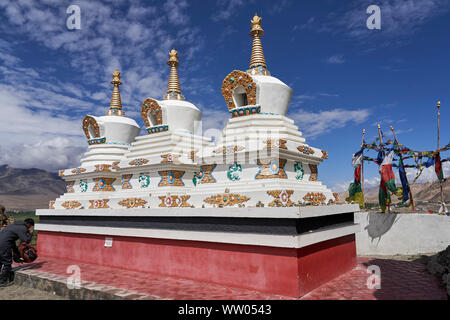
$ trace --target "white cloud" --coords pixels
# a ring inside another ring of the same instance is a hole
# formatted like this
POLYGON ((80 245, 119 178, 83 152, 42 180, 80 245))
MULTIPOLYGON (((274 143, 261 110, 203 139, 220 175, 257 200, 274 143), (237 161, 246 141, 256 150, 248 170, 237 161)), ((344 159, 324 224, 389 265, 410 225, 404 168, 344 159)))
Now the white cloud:
MULTIPOLYGON (((27 65, 15 54, 17 46, 22 48, 23 42, 0 40, 0 109, 2 113, 0 120, 0 163, 5 162, 12 166, 32 166, 51 170, 74 166, 87 145, 81 129, 81 119, 86 113, 103 115, 106 111, 112 89, 109 83, 114 69, 119 68, 122 77, 121 95, 126 114, 140 121, 140 103, 148 96, 161 99, 166 88, 169 69, 165 63, 168 58, 168 52, 175 44, 183 67, 188 65, 203 44, 199 29, 191 26, 186 12, 188 5, 187 1, 170 0, 160 4, 148 5, 146 1, 132 0, 115 1, 106 3, 81 0, 73 2, 81 7, 82 30, 67 31, 65 24, 67 6, 52 0, 30 1, 0 2, 1 32, 11 38, 21 38, 32 43, 39 44, 41 49, 57 56, 64 56, 64 61, 41 61, 39 70, 27 65), (62 66, 65 72, 73 72, 73 76, 62 82, 55 74, 62 66), (130 4, 129 8, 124 15, 123 8, 130 4)), ((201 82, 196 82, 189 88, 196 91, 195 84, 202 86, 201 82)))
POLYGON ((51 137, 51 138, 39 141, 35 143, 18 145, 6 148, 2 146, 0 149, 0 163, 7 163, 10 167, 21 168, 38 168, 54 172, 62 168, 68 168, 80 166, 79 165, 82 154, 86 151, 86 147, 75 144, 79 141, 64 137, 51 137))
POLYGON ((315 112, 312 112, 301 109, 295 111, 295 113, 291 112, 290 117, 295 120, 299 127, 300 132, 301 131, 310 138, 313 138, 319 135, 332 131, 332 130, 342 128, 351 124, 359 124, 367 120, 370 113, 368 109, 349 110, 337 108, 332 110, 315 112))
POLYGON ((343 55, 333 55, 326 59, 326 63, 331 64, 343 64, 345 61, 343 57, 343 55))
POLYGON ((216 22, 229 19, 240 7, 247 3, 254 2, 251 0, 217 0, 217 10, 211 18, 212 18, 212 20, 216 22))

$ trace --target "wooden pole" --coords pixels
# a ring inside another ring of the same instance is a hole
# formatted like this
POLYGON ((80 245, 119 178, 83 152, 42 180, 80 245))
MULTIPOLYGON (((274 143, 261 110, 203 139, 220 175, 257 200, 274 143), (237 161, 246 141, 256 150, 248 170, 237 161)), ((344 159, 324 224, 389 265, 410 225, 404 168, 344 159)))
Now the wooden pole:
MULTIPOLYGON (((437 104, 437 152, 439 152, 440 148, 440 101, 438 101, 437 104)), ((442 181, 439 179, 438 178, 440 185, 440 190, 441 202, 441 206, 443 206, 443 210, 445 211, 445 208, 443 190, 442 181)), ((445 215, 445 212, 444 213, 445 215)))
MULTIPOLYGON (((406 175, 406 170, 404 166, 403 159, 403 158, 400 151, 400 153, 399 156, 401 160, 402 166, 405 173, 406 184, 407 184, 409 191, 410 205, 411 203, 412 212, 415 212, 415 207, 411 189, 406 175)), ((397 137, 393 128, 393 126, 390 126, 390 128, 394 136, 395 141, 398 146, 399 144, 397 137)))
MULTIPOLYGON (((381 128, 380 124, 378 124, 379 139, 380 141, 380 147, 384 146, 383 145, 382 139, 381 128)), ((388 213, 390 213, 390 204, 389 202, 387 206, 388 210, 388 213)), ((389 197, 389 190, 387 190, 387 193, 389 197)), ((381 164, 380 165, 381 167, 381 164)))
MULTIPOLYGON (((361 175, 361 182, 362 192, 364 196, 364 149, 362 152, 361 175)), ((365 129, 363 129, 363 133, 362 138, 361 148, 365 147, 364 146, 365 129)))

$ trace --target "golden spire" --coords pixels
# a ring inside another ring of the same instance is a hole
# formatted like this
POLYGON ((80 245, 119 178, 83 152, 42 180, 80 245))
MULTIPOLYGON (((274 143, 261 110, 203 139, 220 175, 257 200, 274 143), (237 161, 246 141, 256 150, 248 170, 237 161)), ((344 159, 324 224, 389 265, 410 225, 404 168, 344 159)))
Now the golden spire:
POLYGON ((184 100, 184 97, 181 92, 177 68, 179 64, 178 57, 178 52, 173 49, 169 53, 169 59, 167 63, 171 68, 170 73, 167 92, 163 99, 167 100, 184 100))
POLYGON ((122 109, 121 99, 120 94, 119 85, 123 84, 120 80, 120 72, 116 69, 113 74, 113 79, 111 82, 114 86, 111 98, 110 106, 108 112, 107 110, 107 115, 110 116, 123 116, 126 114, 125 113, 122 109))
POLYGON ((250 68, 247 72, 250 74, 269 75, 271 74, 267 69, 266 62, 264 56, 262 45, 260 37, 264 35, 264 31, 261 26, 261 22, 262 18, 255 14, 251 22, 252 30, 251 28, 250 34, 253 38, 252 51, 250 63, 250 68))

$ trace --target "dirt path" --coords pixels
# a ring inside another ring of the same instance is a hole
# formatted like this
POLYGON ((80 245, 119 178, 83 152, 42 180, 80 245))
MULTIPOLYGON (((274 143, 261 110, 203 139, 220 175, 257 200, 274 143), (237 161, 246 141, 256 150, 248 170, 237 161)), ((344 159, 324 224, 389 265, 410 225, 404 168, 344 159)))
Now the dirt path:
POLYGON ((29 288, 17 285, 12 285, 12 286, 0 288, 0 301, 5 300, 66 300, 65 298, 58 296, 48 292, 42 291, 37 289, 29 288))

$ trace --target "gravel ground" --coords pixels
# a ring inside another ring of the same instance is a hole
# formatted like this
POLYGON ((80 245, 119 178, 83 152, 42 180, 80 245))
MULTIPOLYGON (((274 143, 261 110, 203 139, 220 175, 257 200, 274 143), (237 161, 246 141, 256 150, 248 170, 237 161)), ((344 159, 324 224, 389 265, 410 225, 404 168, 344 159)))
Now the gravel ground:
POLYGON ((29 288, 17 285, 12 285, 12 286, 0 288, 0 301, 5 300, 66 300, 65 298, 55 295, 51 293, 31 288, 29 288))

